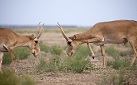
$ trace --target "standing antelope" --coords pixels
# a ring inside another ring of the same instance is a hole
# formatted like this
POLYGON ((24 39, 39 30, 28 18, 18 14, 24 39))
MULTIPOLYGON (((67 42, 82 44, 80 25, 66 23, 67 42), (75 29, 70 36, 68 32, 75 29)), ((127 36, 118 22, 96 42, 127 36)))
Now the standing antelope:
POLYGON ((104 44, 120 44, 129 42, 134 52, 134 56, 131 62, 131 64, 132 66, 137 56, 137 21, 131 20, 114 20, 116 21, 102 22, 98 23, 93 26, 88 30, 84 32, 79 34, 75 34, 74 36, 69 37, 68 38, 65 34, 63 30, 63 29, 59 23, 58 22, 58 26, 60 29, 62 34, 66 40, 68 45, 66 51, 68 55, 72 55, 74 52, 77 46, 83 43, 87 43, 91 51, 91 55, 93 53, 92 49, 89 44, 90 43, 92 43, 96 45, 99 45, 101 49, 102 58, 103 62, 103 66, 105 66, 105 55, 104 44))
POLYGON ((37 30, 38 32, 38 33, 35 37, 32 33, 32 35, 20 35, 14 32, 10 29, 6 28, 0 28, 0 70, 1 72, 1 67, 4 54, 4 52, 9 52, 12 58, 12 62, 11 64, 13 65, 13 69, 16 71, 15 61, 14 60, 15 56, 13 50, 15 47, 23 46, 28 47, 31 51, 31 52, 35 57, 38 56, 39 52, 40 54, 40 48, 38 43, 38 39, 39 39, 42 33, 42 30, 44 25, 43 23, 42 27, 39 26, 40 24, 39 22, 37 30))

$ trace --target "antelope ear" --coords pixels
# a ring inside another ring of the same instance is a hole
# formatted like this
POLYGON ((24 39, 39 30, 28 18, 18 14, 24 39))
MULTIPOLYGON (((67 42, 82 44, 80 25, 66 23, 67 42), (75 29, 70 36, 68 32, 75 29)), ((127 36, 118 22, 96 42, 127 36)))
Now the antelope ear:
POLYGON ((75 35, 70 37, 69 38, 69 39, 74 40, 78 39, 77 38, 77 36, 75 35))
POLYGON ((77 38, 77 36, 75 34, 73 37, 73 40, 76 40, 77 38))
POLYGON ((35 38, 34 34, 33 34, 29 36, 31 40, 32 39, 35 39, 36 37, 35 38))

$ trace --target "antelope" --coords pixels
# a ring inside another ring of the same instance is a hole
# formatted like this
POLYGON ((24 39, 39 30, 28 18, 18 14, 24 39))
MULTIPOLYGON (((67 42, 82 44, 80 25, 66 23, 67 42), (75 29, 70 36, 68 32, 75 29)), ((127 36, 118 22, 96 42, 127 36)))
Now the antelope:
POLYGON ((103 67, 105 67, 106 66, 105 61, 105 55, 104 44, 120 44, 129 42, 130 45, 134 52, 134 56, 131 61, 131 66, 133 65, 137 56, 137 21, 131 20, 113 20, 115 21, 101 22, 97 23, 91 27, 91 28, 86 31, 85 32, 73 35, 74 36, 67 37, 64 31, 63 30, 62 26, 57 22, 58 26, 60 29, 63 36, 66 40, 67 44, 67 48, 66 51, 69 56, 71 56, 75 51, 77 46, 83 44, 83 43, 87 43, 87 44, 90 49, 92 55, 93 53, 93 57, 94 55, 93 51, 89 44, 90 43, 92 43, 96 45, 100 46, 101 50, 101 52, 103 63, 103 67))
POLYGON ((40 37, 42 33, 42 31, 44 24, 40 27, 39 25, 41 24, 39 22, 37 29, 37 35, 31 34, 33 35, 21 35, 16 33, 10 29, 8 28, 0 28, 0 71, 3 71, 1 70, 3 58, 5 52, 9 52, 12 58, 12 62, 11 63, 13 66, 13 70, 16 71, 16 67, 14 59, 15 59, 15 56, 13 50, 15 47, 21 47, 19 46, 27 47, 29 48, 31 52, 34 56, 35 57, 37 57, 38 56, 40 52, 40 48, 38 42, 40 37))

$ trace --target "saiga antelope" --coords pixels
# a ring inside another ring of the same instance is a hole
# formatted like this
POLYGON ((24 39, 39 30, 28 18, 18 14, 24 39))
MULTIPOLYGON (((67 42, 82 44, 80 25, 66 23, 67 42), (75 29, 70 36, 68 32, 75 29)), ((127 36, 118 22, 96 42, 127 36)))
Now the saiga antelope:
POLYGON ((101 49, 102 58, 103 62, 103 66, 105 66, 105 55, 104 44, 120 44, 129 42, 129 43, 131 46, 134 52, 134 56, 132 60, 131 59, 131 64, 132 66, 137 56, 137 21, 131 20, 114 20, 116 21, 102 22, 98 23, 94 25, 88 30, 82 33, 76 34, 70 37, 67 37, 64 32, 63 29, 59 23, 58 22, 58 26, 60 29, 62 34, 66 40, 67 44, 67 49, 66 51, 68 55, 72 55, 74 53, 77 46, 83 43, 87 43, 91 51, 92 54, 92 49, 89 44, 90 43, 92 43, 96 45, 99 45, 101 49))
POLYGON ((35 37, 32 33, 32 35, 20 35, 14 32, 10 29, 6 28, 0 28, 0 70, 1 72, 1 67, 4 54, 4 52, 9 52, 12 58, 12 63, 11 63, 13 66, 14 71, 16 71, 15 60, 14 62, 15 56, 13 50, 15 47, 23 46, 24 47, 28 47, 31 51, 31 52, 35 57, 38 56, 39 52, 40 54, 40 48, 38 42, 39 44, 38 40, 39 42, 38 38, 39 39, 42 33, 42 30, 44 25, 43 23, 42 27, 39 26, 40 24, 39 22, 38 26, 37 30, 37 34, 35 37))

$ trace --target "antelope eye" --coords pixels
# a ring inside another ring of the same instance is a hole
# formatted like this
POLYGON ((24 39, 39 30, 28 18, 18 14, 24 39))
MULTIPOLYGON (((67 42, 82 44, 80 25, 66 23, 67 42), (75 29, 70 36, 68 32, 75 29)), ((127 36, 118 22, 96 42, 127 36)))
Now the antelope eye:
POLYGON ((71 42, 67 42, 68 45, 71 46, 71 42))

